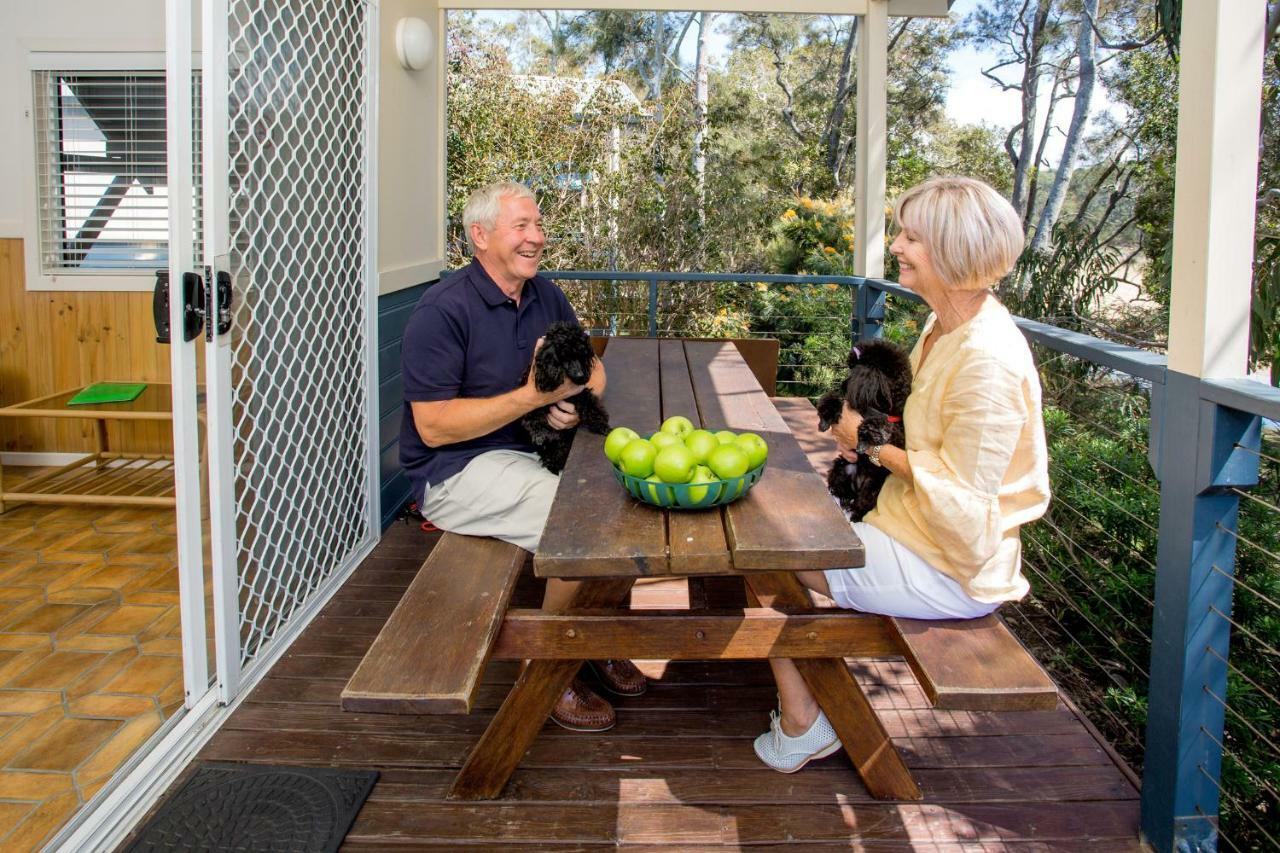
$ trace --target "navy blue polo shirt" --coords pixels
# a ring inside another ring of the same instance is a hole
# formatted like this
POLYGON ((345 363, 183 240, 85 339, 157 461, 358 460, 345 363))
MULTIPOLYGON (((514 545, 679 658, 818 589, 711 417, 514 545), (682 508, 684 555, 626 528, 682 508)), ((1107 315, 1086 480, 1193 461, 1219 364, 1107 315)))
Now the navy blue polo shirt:
POLYGON ((411 402, 493 397, 514 390, 531 360, 537 339, 555 321, 579 322, 563 292, 554 283, 537 275, 524 284, 519 305, 505 295, 476 260, 427 290, 418 302, 404 331, 401 360, 404 394, 400 447, 400 462, 412 484, 414 498, 420 501, 427 485, 439 483, 463 469, 474 456, 495 449, 534 450, 526 432, 517 420, 484 436, 436 448, 427 447, 415 430, 411 402))

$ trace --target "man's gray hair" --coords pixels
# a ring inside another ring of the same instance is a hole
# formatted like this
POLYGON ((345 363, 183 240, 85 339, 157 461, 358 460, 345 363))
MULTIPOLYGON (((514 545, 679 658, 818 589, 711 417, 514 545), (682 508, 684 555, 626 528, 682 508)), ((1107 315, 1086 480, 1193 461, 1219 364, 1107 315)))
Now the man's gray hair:
POLYGON ((501 201, 505 198, 526 198, 537 202, 534 194, 528 187, 516 182, 505 181, 493 183, 476 189, 469 197, 463 210, 463 228, 469 248, 474 255, 476 249, 472 233, 472 224, 479 224, 487 232, 495 229, 501 208, 501 201))

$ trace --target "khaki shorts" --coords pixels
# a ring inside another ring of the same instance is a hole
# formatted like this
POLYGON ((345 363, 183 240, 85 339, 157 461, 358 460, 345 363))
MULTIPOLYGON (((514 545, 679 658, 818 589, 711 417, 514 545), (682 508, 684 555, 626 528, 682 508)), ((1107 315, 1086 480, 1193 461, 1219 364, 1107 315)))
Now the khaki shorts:
POLYGON ((486 452, 472 459, 463 470, 443 481, 427 488, 421 504, 421 514, 442 530, 467 535, 493 537, 516 545, 532 552, 537 549, 560 478, 543 467, 536 454, 505 449, 486 452))

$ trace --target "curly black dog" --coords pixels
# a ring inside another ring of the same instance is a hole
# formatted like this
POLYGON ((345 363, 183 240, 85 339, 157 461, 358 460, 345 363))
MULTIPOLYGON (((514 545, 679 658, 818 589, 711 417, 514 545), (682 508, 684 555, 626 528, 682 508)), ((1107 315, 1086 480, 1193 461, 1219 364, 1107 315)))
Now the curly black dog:
MULTIPOLYGON (((558 388, 566 378, 576 384, 585 385, 592 371, 594 355, 588 335, 579 325, 557 321, 548 326, 541 346, 521 381, 527 381, 529 368, 535 371, 535 384, 539 391, 547 392, 558 388)), ((529 412, 520 422, 528 433, 544 467, 557 474, 563 470, 577 429, 557 430, 547 422, 548 405, 529 412)), ((608 413, 597 396, 587 388, 567 400, 575 406, 580 419, 580 425, 597 434, 606 434, 609 429, 608 413)))
MULTIPOLYGON (((858 449, 881 445, 906 446, 902 418, 905 401, 911 390, 912 376, 908 354, 900 347, 882 339, 861 341, 851 351, 847 359, 848 375, 839 387, 823 395, 817 403, 820 431, 825 431, 841 419, 844 402, 864 417, 858 431, 858 449)), ((878 495, 889 473, 887 469, 873 464, 864 453, 859 452, 857 461, 851 463, 837 456, 827 477, 828 488, 851 521, 858 521, 875 506, 878 495)))

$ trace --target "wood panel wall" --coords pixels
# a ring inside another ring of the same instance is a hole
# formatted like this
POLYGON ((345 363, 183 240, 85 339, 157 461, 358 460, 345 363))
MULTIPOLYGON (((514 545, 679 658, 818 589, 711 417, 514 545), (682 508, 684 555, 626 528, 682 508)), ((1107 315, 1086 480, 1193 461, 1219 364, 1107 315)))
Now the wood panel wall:
MULTIPOLYGON (((103 380, 169 381, 169 347, 155 343, 150 293, 26 291, 22 239, 0 239, 0 406, 10 404, 103 380)), ((0 451, 85 452, 93 449, 93 421, 68 419, 0 418, 0 451)), ((172 445, 171 425, 166 422, 111 423, 107 427, 113 449, 147 452, 170 452, 172 445)))

